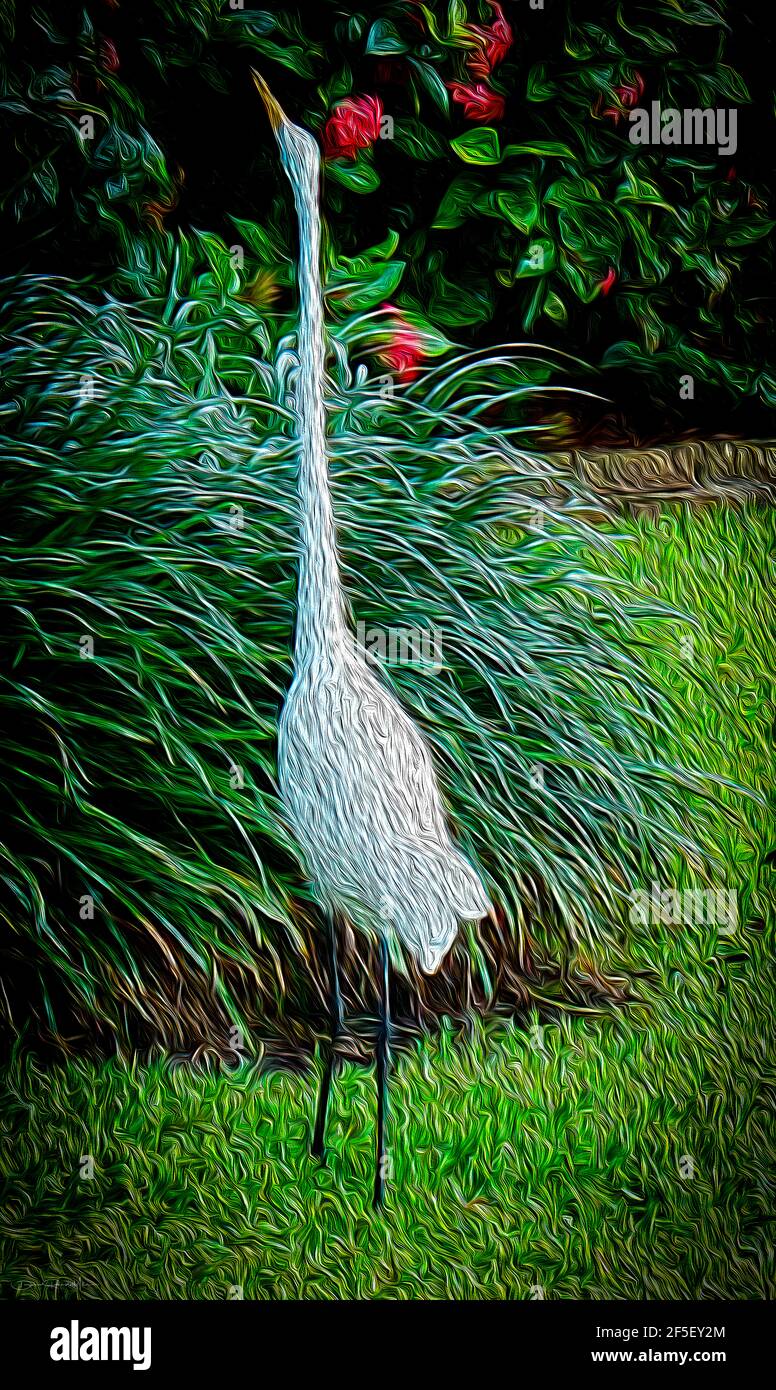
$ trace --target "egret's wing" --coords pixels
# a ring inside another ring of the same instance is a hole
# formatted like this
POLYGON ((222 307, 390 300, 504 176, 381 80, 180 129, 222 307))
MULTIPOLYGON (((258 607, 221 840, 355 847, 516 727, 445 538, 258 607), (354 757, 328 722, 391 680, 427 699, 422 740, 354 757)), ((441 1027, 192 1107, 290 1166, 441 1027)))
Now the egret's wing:
POLYGON ((351 733, 362 754, 364 788, 375 815, 390 832, 399 836, 448 839, 444 807, 429 747, 422 735, 399 704, 389 693, 375 684, 354 707, 351 733))

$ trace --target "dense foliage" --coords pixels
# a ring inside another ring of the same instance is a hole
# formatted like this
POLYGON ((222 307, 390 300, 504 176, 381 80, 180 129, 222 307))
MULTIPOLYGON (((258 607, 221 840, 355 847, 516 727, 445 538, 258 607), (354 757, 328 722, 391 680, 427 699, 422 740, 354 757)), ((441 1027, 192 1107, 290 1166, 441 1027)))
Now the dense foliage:
MULTIPOLYGON (((289 110, 320 132, 325 161, 332 471, 347 587, 357 618, 375 626, 432 629, 445 651, 441 672, 406 665, 385 672, 432 741, 459 835, 490 877, 501 914, 500 936, 469 934, 421 1003, 433 1008, 551 991, 585 1000, 597 990, 632 891, 655 871, 701 870, 706 787, 683 768, 677 674, 690 619, 611 581, 597 560, 608 541, 586 524, 583 496, 565 500, 547 462, 526 452, 560 382, 568 402, 579 364, 559 352, 482 347, 477 336, 512 327, 594 345, 593 323, 643 301, 674 311, 659 282, 630 299, 635 243, 648 261, 652 221, 677 217, 646 195, 647 173, 620 204, 583 162, 601 156, 620 187, 631 148, 605 108, 562 130, 559 109, 591 81, 623 105, 648 77, 611 52, 601 72, 584 46, 613 44, 596 25, 577 26, 561 67, 532 78, 531 127, 515 94, 533 71, 513 13, 396 5, 344 20, 333 3, 308 16, 240 10, 201 3, 8 9, 6 74, 16 170, 4 211, 20 228, 6 283, 3 439, 7 476, 0 599, 10 655, 2 673, 8 827, 2 849, 5 952, 41 1027, 56 1035, 97 1026, 104 1037, 224 1047, 230 1026, 310 1016, 326 995, 315 908, 279 815, 274 778, 277 710, 288 683, 294 606, 295 448, 287 392, 294 367, 295 253, 287 189, 248 68, 259 63, 289 110), (547 248, 541 277, 520 272, 525 247, 538 239, 547 248), (656 682, 642 657, 649 646, 664 653, 665 677, 656 682)), ((354 954, 346 966, 353 1002, 369 998, 368 962, 354 954)), ((692 686, 712 720, 718 693, 701 668, 692 686)), ((739 319, 754 344, 753 309, 736 284, 739 319)), ((661 273, 673 274, 671 241, 660 242, 661 273)))
MULTIPOLYGON (((257 64, 295 117, 319 133, 327 160, 324 193, 332 269, 344 283, 331 296, 332 313, 394 305, 439 336, 481 344, 531 336, 565 348, 606 370, 598 388, 641 434, 763 425, 745 403, 774 401, 773 363, 766 336, 772 315, 773 219, 759 153, 773 141, 772 109, 758 73, 742 75, 723 0, 629 4, 547 1, 543 7, 489 0, 391 0, 345 15, 338 3, 262 10, 218 0, 92 2, 6 10, 5 76, 13 172, 5 216, 18 222, 18 263, 107 277, 116 268, 143 271, 151 243, 194 228, 242 247, 244 286, 281 337, 291 310, 289 206, 248 68, 257 64), (665 106, 738 109, 738 149, 726 157, 712 147, 632 145, 628 138, 630 110, 655 101, 665 106), (680 400, 678 378, 688 372, 695 378, 695 399, 680 400)), ((411 370, 423 348, 411 345, 400 364, 411 370)), ((379 351, 379 333, 360 344, 365 355, 379 351)))
MULTIPOLYGON (((7 794, 2 903, 8 950, 45 1027, 64 1032, 73 1007, 116 1037, 146 1035, 178 1045, 198 1037, 227 1038, 228 1024, 311 1009, 321 985, 315 908, 282 822, 275 789, 276 716, 289 679, 295 588, 294 437, 285 397, 294 360, 289 339, 272 351, 253 307, 231 297, 216 272, 197 274, 198 252, 182 252, 143 301, 79 297, 60 282, 20 282, 12 288, 7 374, 12 398, 3 415, 7 484, 2 537, 6 561, 0 592, 9 656, 1 685, 7 794)), ((671 670, 681 669, 686 618, 596 574, 589 557, 608 545, 528 455, 518 425, 493 434, 478 418, 494 390, 520 399, 536 390, 519 357, 462 355, 389 396, 349 368, 344 340, 336 337, 330 445, 346 582, 356 617, 375 627, 432 630, 442 650, 441 670, 419 663, 386 667, 385 676, 432 740, 459 834, 491 877, 503 915, 502 940, 463 938, 457 960, 479 997, 522 999, 526 921, 537 961, 584 993, 595 942, 599 967, 636 886, 680 855, 696 864, 700 784, 662 751, 681 710, 669 683, 657 688, 639 654, 640 645, 659 645, 671 670)), ((694 689, 712 708, 717 695, 701 669, 694 689)))

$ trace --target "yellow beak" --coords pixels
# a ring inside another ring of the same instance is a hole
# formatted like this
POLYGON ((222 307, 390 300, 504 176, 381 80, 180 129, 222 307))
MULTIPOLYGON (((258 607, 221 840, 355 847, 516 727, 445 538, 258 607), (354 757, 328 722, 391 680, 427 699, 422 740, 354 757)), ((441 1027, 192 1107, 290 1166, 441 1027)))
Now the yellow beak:
POLYGON ((265 105, 273 131, 277 132, 281 125, 287 123, 287 119, 282 109, 273 96, 264 78, 255 70, 251 68, 251 75, 265 105))

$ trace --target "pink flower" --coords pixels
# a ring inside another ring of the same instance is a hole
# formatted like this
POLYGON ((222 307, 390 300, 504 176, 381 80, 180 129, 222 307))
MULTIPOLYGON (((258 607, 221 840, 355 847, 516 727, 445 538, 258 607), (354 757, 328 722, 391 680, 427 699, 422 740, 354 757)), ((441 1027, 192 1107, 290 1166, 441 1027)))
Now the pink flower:
POLYGON ((380 98, 376 96, 351 97, 338 105, 327 122, 324 132, 324 154, 326 158, 342 157, 355 159, 359 150, 370 147, 379 137, 383 108, 380 98))
POLYGON ((488 0, 497 17, 490 26, 474 25, 465 25, 465 30, 475 40, 478 51, 469 54, 466 59, 466 65, 473 76, 484 79, 488 77, 493 68, 504 59, 512 46, 513 32, 499 4, 494 0, 488 0))
POLYGON ((421 334, 404 318, 401 310, 393 305, 387 303, 382 306, 384 311, 394 316, 390 336, 385 346, 377 354, 378 361, 405 381, 410 382, 418 376, 421 362, 425 356, 421 334))
POLYGON ((448 83, 453 101, 463 105, 465 118, 478 122, 501 119, 504 114, 504 98, 480 82, 469 87, 458 83, 448 83))
POLYGON ((614 268, 610 267, 604 279, 598 284, 602 295, 607 296, 613 287, 617 279, 617 274, 614 268))

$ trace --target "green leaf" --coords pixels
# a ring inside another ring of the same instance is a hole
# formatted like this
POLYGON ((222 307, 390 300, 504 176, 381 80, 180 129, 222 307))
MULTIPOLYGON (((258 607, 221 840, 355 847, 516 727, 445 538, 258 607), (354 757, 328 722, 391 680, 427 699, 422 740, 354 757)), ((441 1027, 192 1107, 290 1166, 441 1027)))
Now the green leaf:
POLYGON ((305 80, 314 81, 316 77, 316 59, 321 60, 324 55, 323 50, 319 44, 307 42, 303 43, 291 43, 286 46, 278 44, 263 36, 251 32, 251 14, 246 11, 244 19, 238 13, 231 17, 235 25, 242 21, 243 29, 242 39, 261 57, 280 64, 305 80))
POLYGON ((384 240, 365 251, 364 256, 371 260, 388 260, 392 258, 398 247, 400 239, 399 233, 390 229, 384 240))
POLYGON ((660 207, 673 213, 674 209, 667 202, 656 185, 639 176, 630 163, 626 162, 622 163, 625 176, 625 181, 618 186, 615 196, 615 201, 619 203, 631 202, 660 207))
POLYGON ((555 322, 563 324, 567 322, 568 315, 565 305, 558 295, 553 291, 549 291, 544 306, 544 314, 555 322))
POLYGON ((240 277, 231 260, 231 253, 221 238, 211 233, 197 231, 195 235, 204 251, 212 271, 215 282, 219 290, 225 295, 235 294, 240 288, 240 277))
POLYGON ((530 331, 542 310, 547 292, 546 282, 542 278, 537 284, 523 314, 523 326, 526 331, 530 331))
POLYGON ((499 187, 486 190, 479 188, 474 198, 474 208, 478 212, 491 217, 495 217, 507 222, 525 234, 529 233, 538 220, 540 209, 538 191, 533 179, 529 174, 521 172, 513 172, 506 175, 499 187))
POLYGON ((575 251, 585 259, 595 258, 598 262, 602 257, 614 262, 618 259, 626 231, 622 209, 606 204, 602 199, 594 202, 574 202, 559 208, 557 216, 561 242, 566 248, 575 251))
POLYGON ((527 248, 515 271, 515 278, 520 279, 543 277, 554 269, 556 261, 556 251, 554 243, 547 238, 537 237, 527 248))
POLYGON ((556 85, 546 79, 546 65, 542 63, 537 63, 531 69, 528 76, 526 90, 526 100, 533 102, 541 102, 553 98, 558 90, 556 85))
POLYGON ((349 16, 347 23, 347 33, 348 41, 352 43, 357 43, 363 32, 366 24, 366 20, 364 16, 360 14, 353 14, 349 16))
POLYGON ((554 181, 546 190, 543 200, 545 204, 557 207, 566 207, 572 204, 587 201, 601 201, 601 195, 596 185, 589 180, 581 177, 561 177, 554 181))
POLYGON ((408 46, 399 34, 397 28, 387 19, 378 19, 373 23, 366 41, 366 53, 373 55, 382 55, 401 54, 407 51, 408 46))
POLYGON ((338 102, 349 95, 353 89, 353 75, 350 67, 346 63, 338 72, 334 73, 328 81, 320 87, 319 91, 324 111, 328 111, 338 102))
POLYGON ((246 219, 242 219, 230 214, 229 219, 236 227, 244 244, 254 257, 263 265, 276 267, 279 261, 288 259, 287 254, 260 224, 246 219))
POLYGON ((340 159, 327 161, 325 166, 327 178, 357 193, 364 194, 375 191, 380 186, 380 177, 371 159, 360 152, 355 161, 340 159))
POLYGON ((717 79, 719 93, 727 98, 732 102, 748 103, 752 100, 750 93, 742 76, 728 65, 717 63, 715 71, 715 75, 717 79))
POLYGON ((375 307, 384 301, 392 298, 402 278, 405 268, 405 261, 376 261, 371 258, 381 248, 373 248, 361 256, 351 259, 340 259, 330 272, 326 284, 326 294, 336 300, 337 305, 351 312, 362 312, 375 307))
POLYGON ((451 141, 451 146, 464 162, 477 165, 492 165, 501 162, 500 144, 497 131, 490 127, 485 126, 469 130, 451 141))
POLYGON ((522 190, 502 189, 496 191, 496 204, 498 211, 504 219, 524 233, 529 233, 536 222, 539 214, 539 205, 537 192, 532 184, 522 190))
POLYGON ((428 123, 411 118, 403 117, 395 126, 393 142, 396 148, 416 160, 427 162, 440 159, 446 154, 447 142, 428 127, 428 123))
POLYGON ((471 216, 475 199, 480 192, 480 186, 478 180, 470 175, 460 175, 455 178, 449 186, 443 197, 432 225, 436 228, 450 229, 460 226, 471 216))
POLYGON ((598 291, 594 278, 587 267, 581 268, 565 254, 561 252, 560 261, 560 270, 577 297, 582 303, 590 304, 597 295, 598 291))
POLYGON ((408 61, 416 73, 420 81, 432 99, 445 116, 449 116, 449 96, 443 81, 435 69, 431 64, 413 57, 409 57, 408 61))
POLYGON ((652 231, 641 219, 626 211, 626 222, 635 250, 640 274, 645 283, 654 284, 666 279, 670 272, 670 262, 662 243, 656 240, 652 231), (663 250, 663 256, 659 253, 663 250))
POLYGON ((448 11, 448 26, 450 34, 454 37, 460 33, 465 27, 468 19, 467 10, 464 0, 449 0, 448 11))
POLYGON ((453 282, 438 272, 434 275, 429 307, 429 311, 433 320, 454 328, 485 322, 492 318, 494 305, 493 287, 487 277, 469 279, 464 283, 453 282))
POLYGON ((771 232, 776 224, 772 219, 758 223, 750 220, 739 220, 736 225, 731 225, 725 228, 724 239, 728 246, 741 246, 749 244, 766 236, 771 232))
POLYGON ((508 145, 504 153, 504 157, 532 155, 542 157, 563 157, 573 159, 574 155, 569 146, 555 141, 536 140, 528 143, 514 144, 508 145))

